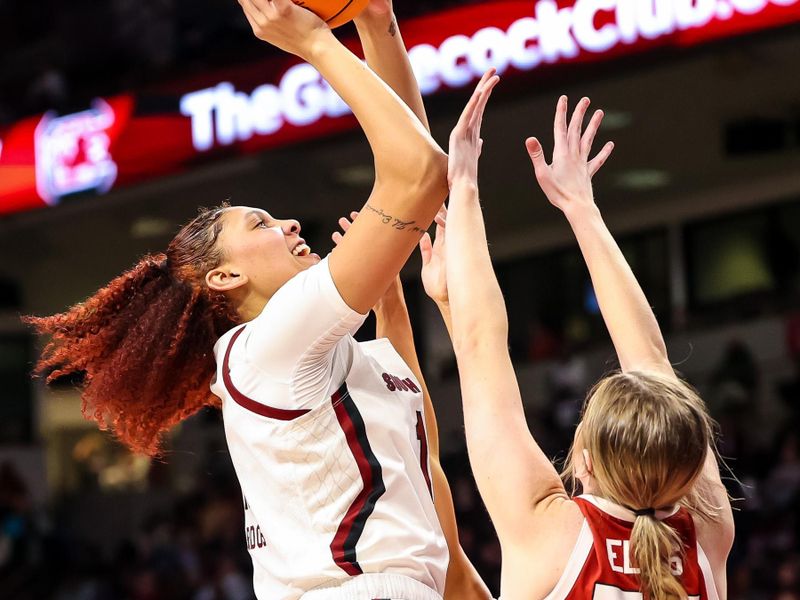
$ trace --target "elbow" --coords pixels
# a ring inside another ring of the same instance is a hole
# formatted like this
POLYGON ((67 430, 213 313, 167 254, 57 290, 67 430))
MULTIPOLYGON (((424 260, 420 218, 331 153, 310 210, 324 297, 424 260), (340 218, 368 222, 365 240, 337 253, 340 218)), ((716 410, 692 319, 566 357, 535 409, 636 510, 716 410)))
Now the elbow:
POLYGON ((391 160, 384 164, 376 166, 376 180, 384 184, 388 184, 403 190, 406 195, 428 199, 437 198, 437 209, 448 193, 447 174, 448 156, 431 140, 415 146, 400 155, 393 156, 391 160))
POLYGON ((425 149, 416 159, 416 164, 409 174, 413 181, 409 182, 412 186, 418 186, 423 195, 444 199, 447 195, 449 190, 447 181, 448 163, 448 155, 435 144, 429 144, 425 149))

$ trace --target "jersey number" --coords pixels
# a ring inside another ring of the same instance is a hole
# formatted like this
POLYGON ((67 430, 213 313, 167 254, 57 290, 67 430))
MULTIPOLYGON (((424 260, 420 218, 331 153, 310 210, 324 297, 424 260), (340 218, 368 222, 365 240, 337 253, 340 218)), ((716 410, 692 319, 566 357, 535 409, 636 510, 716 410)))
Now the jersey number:
POLYGON ((431 497, 433 497, 432 487, 429 474, 428 465, 428 446, 427 437, 424 424, 423 416, 421 411, 416 411, 417 419, 416 430, 417 438, 420 443, 420 461, 422 472, 426 482, 431 497))

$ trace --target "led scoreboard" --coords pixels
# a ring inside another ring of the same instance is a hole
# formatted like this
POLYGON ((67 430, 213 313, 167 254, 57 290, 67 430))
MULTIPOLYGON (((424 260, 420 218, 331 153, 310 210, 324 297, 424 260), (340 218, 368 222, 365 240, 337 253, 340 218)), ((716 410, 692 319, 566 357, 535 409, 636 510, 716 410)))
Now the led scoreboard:
MULTIPOLYGON (((289 56, 224 70, 189 82, 176 82, 151 91, 94 100, 84 111, 62 115, 50 113, 22 120, 0 132, 0 214, 57 204, 64 197, 85 191, 106 192, 114 187, 178 172, 219 157, 254 152, 350 129, 357 125, 348 108, 312 66, 289 56)), ((599 62, 661 48, 680 48, 800 21, 800 0, 503 0, 499 0, 426 15, 403 23, 403 32, 413 68, 424 96, 473 84, 489 66, 504 74, 520 74, 563 64, 599 62)), ((357 51, 357 41, 348 39, 345 43, 357 51)))

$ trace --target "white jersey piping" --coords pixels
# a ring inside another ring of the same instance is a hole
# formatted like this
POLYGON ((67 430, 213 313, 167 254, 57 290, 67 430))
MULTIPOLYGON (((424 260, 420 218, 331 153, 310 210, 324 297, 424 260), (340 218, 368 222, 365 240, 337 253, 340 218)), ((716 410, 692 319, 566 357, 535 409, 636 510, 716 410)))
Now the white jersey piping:
POLYGON ((697 544, 697 551, 698 563, 703 577, 707 595, 709 600, 719 600, 719 596, 717 592, 716 585, 708 558, 698 541, 697 544))
POLYGON ((593 536, 588 521, 584 518, 583 523, 573 550, 568 560, 567 565, 559 580, 551 592, 546 596, 544 600, 562 600, 567 597, 581 573, 585 564, 593 549, 593 536))

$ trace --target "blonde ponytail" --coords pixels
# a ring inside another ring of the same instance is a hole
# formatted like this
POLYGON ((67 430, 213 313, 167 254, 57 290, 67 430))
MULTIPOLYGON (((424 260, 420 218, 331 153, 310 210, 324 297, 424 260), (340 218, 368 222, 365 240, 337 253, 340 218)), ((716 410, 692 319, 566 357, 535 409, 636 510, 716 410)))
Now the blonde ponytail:
POLYGON ((574 478, 576 450, 589 452, 597 495, 634 512, 636 516, 630 538, 632 559, 638 568, 641 590, 647 600, 686 600, 687 596, 680 579, 685 552, 680 536, 672 527, 655 517, 655 508, 678 505, 686 508, 692 516, 711 521, 718 519, 721 508, 713 504, 711 492, 700 476, 710 448, 714 446, 714 425, 695 390, 677 378, 646 372, 615 373, 598 382, 587 397, 576 438, 580 446, 571 448, 563 475, 574 478))
POLYGON ((631 550, 633 561, 639 570, 639 576, 642 593, 647 600, 686 600, 687 595, 677 575, 681 574, 684 551, 680 537, 674 529, 662 521, 650 516, 636 516, 631 535, 631 550))

